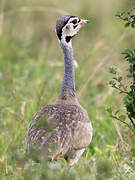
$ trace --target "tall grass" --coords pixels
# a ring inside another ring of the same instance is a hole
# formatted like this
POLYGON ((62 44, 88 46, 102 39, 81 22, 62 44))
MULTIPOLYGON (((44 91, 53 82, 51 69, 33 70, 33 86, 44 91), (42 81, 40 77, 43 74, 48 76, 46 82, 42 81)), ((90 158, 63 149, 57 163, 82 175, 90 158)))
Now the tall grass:
POLYGON ((47 179, 66 180, 70 179, 85 180, 103 180, 107 179, 122 180, 135 180, 135 152, 135 139, 125 126, 111 119, 106 112, 106 107, 111 105, 121 107, 122 105, 121 100, 122 96, 113 91, 108 85, 108 82, 111 77, 108 72, 108 67, 116 65, 120 68, 121 74, 126 67, 123 62, 120 54, 121 50, 126 47, 133 47, 135 40, 132 30, 128 29, 126 31, 114 16, 117 10, 124 10, 133 6, 134 1, 121 0, 117 1, 111 0, 93 1, 83 0, 68 2, 70 1, 39 1, 33 0, 27 1, 7 0, 1 0, 0 3, 0 179, 5 180, 11 179, 18 180, 23 179, 27 180, 32 179, 38 180, 47 179), (37 110, 44 105, 54 102, 59 94, 63 73, 63 56, 56 37, 55 30, 55 24, 57 17, 68 13, 89 19, 90 23, 82 29, 78 36, 73 41, 74 55, 78 65, 76 69, 76 82, 77 96, 82 106, 86 108, 93 125, 94 130, 94 134, 92 142, 78 162, 74 167, 69 167, 63 159, 48 165, 44 161, 39 164, 32 161, 25 156, 25 136, 29 122, 37 110))

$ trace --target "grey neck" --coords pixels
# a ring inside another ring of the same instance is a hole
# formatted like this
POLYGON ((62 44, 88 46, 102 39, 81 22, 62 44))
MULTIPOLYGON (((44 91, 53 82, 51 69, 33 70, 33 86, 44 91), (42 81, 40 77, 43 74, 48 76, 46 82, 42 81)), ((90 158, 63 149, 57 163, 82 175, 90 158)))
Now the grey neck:
POLYGON ((75 97, 75 86, 74 69, 74 65, 73 52, 71 40, 69 43, 67 43, 64 41, 60 41, 60 45, 63 51, 64 57, 64 75, 62 85, 60 96, 61 97, 75 97))

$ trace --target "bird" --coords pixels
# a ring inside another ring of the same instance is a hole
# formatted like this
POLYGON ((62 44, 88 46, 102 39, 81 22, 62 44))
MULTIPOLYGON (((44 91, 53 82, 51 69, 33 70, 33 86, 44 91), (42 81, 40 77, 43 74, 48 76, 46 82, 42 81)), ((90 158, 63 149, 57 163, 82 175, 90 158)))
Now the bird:
POLYGON ((56 32, 59 42, 61 48, 63 53, 64 59, 64 73, 63 78, 62 85, 59 96, 54 103, 41 107, 34 116, 29 125, 26 136, 26 150, 27 154, 31 155, 32 158, 37 160, 46 159, 49 161, 53 161, 60 158, 64 158, 70 166, 75 165, 85 150, 87 146, 91 143, 93 132, 92 125, 87 112, 79 103, 76 96, 75 84, 74 65, 74 61, 72 43, 72 39, 79 31, 83 25, 88 23, 88 20, 84 19, 80 19, 79 17, 71 15, 65 15, 58 18, 56 25, 56 32))

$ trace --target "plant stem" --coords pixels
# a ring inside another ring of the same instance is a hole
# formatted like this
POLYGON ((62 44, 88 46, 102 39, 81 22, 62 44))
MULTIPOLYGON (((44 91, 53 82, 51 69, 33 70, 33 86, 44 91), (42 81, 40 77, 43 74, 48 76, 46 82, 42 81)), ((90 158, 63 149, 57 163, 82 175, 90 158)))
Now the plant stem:
POLYGON ((130 120, 132 124, 134 129, 135 129, 135 124, 129 114, 128 117, 130 120))
POLYGON ((114 88, 120 91, 120 93, 128 94, 128 92, 121 89, 116 86, 113 86, 114 88))
POLYGON ((125 124, 129 126, 129 124, 123 121, 117 117, 113 115, 111 115, 114 119, 118 120, 125 124))

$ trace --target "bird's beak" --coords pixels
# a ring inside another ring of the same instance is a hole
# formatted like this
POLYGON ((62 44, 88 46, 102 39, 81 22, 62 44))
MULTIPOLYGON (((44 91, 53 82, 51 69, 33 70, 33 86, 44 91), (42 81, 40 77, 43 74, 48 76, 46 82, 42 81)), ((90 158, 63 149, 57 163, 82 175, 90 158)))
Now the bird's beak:
POLYGON ((78 24, 81 25, 86 24, 90 21, 83 19, 82 18, 78 24))

